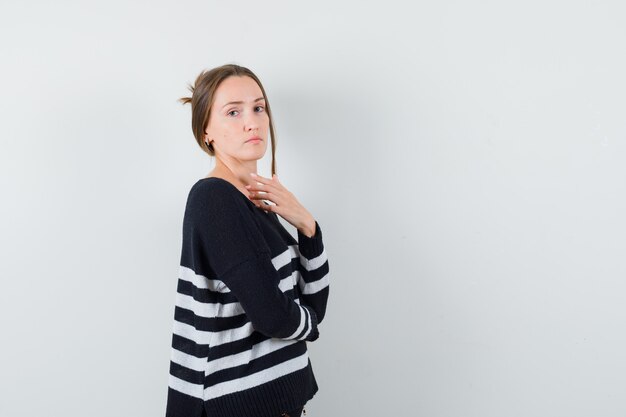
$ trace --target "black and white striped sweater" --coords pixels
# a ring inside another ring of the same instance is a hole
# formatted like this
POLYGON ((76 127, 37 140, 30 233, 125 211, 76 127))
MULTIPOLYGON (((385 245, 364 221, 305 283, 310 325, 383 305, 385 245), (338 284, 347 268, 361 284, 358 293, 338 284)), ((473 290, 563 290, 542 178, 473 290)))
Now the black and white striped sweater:
POLYGON ((221 178, 211 177, 198 180, 190 189, 184 214, 181 258, 175 303, 166 417, 200 417, 204 406, 209 417, 274 417, 303 405, 319 391, 307 351, 307 342, 319 338, 318 324, 324 319, 329 291, 328 264, 319 223, 312 238, 297 232, 297 242, 279 221, 277 215, 257 207, 231 183, 221 178))

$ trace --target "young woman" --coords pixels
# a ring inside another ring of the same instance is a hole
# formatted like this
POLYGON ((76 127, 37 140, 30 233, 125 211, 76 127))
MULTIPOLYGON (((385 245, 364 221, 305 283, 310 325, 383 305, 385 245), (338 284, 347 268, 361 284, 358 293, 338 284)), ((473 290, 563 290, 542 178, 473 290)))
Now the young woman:
POLYGON ((249 69, 236 65, 225 65, 200 73, 191 89, 192 96, 179 99, 184 103, 192 103, 192 131, 200 147, 216 160, 215 167, 207 176, 196 181, 189 191, 183 220, 182 247, 175 306, 166 417, 259 417, 300 416, 306 403, 319 391, 307 350, 307 341, 312 342, 319 337, 318 327, 324 318, 329 291, 328 264, 320 227, 314 217, 278 179, 275 168, 275 136, 268 99, 260 81, 249 69), (270 139, 272 147, 272 179, 257 175, 257 161, 264 156, 270 139), (279 215, 297 229, 297 240, 280 224, 279 215))

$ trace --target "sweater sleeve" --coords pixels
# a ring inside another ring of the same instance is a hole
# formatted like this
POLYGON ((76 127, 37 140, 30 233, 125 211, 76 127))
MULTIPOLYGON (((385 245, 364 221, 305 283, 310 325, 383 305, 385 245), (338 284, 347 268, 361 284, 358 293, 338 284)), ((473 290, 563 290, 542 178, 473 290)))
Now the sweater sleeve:
POLYGON ((298 230, 298 246, 300 254, 300 276, 299 283, 300 297, 303 303, 311 307, 314 311, 318 320, 318 324, 321 323, 325 315, 329 292, 329 266, 327 257, 322 238, 322 232, 317 220, 315 223, 315 233, 309 238, 298 230))
POLYGON ((254 329, 267 336, 276 338, 315 341, 319 336, 317 325, 318 320, 315 311, 308 306, 297 303, 282 292, 279 287, 280 277, 272 262, 270 249, 263 236, 259 225, 250 209, 231 186, 220 182, 202 185, 190 197, 189 208, 192 212, 194 234, 201 247, 201 254, 206 257, 215 275, 230 291, 240 303, 254 329))

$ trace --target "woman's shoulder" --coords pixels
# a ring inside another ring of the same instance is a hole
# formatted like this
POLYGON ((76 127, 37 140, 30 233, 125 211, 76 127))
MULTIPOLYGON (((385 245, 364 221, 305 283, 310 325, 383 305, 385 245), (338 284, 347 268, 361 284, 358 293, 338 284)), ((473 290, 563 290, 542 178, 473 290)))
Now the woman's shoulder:
POLYGON ((220 177, 205 177, 198 180, 192 185, 191 190, 205 190, 228 191, 236 190, 238 191, 234 185, 228 181, 220 177))
POLYGON ((204 208, 223 209, 238 207, 239 208, 248 208, 244 196, 233 184, 226 180, 218 177, 205 177, 195 182, 190 189, 187 202, 188 206, 200 206, 204 208))
POLYGON ((192 186, 189 193, 190 196, 198 196, 218 198, 222 198, 228 195, 237 195, 236 193, 242 194, 240 192, 233 184, 226 180, 218 177, 206 177, 196 181, 192 186))

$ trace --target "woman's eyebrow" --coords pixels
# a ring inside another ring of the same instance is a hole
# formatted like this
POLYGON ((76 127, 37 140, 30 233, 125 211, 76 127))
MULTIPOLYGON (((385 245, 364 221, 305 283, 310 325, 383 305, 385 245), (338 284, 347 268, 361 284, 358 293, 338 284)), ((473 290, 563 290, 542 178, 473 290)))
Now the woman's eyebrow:
MULTIPOLYGON (((227 103, 222 107, 225 107, 231 104, 243 104, 243 101, 232 101, 227 103)), ((255 98, 254 102, 258 102, 259 101, 264 100, 264 97, 260 97, 256 99, 255 98)))

